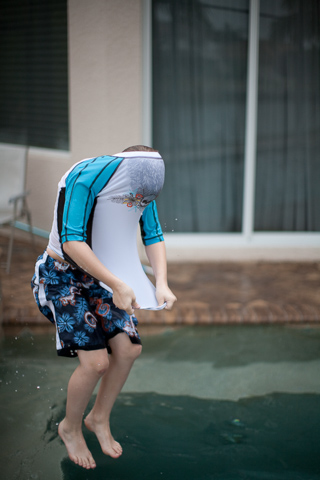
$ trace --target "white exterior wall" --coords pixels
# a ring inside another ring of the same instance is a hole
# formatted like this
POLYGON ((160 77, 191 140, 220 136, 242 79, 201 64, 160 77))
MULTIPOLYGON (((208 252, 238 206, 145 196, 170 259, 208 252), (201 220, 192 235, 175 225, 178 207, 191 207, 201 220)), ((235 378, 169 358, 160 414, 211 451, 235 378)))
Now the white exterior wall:
POLYGON ((58 182, 62 175, 73 163, 87 157, 105 154, 114 154, 133 144, 142 143, 142 10, 140 0, 68 0, 69 88, 69 124, 70 152, 34 148, 30 148, 28 156, 27 179, 27 189, 31 191, 29 202, 33 218, 33 225, 40 230, 49 231, 51 227, 53 209, 58 182))
POLYGON ((69 152, 54 150, 35 148, 30 148, 28 152, 28 158, 26 184, 26 190, 30 191, 28 198, 28 202, 32 215, 32 222, 34 227, 38 230, 46 232, 50 231, 53 217, 53 211, 57 190, 57 184, 62 176, 71 164, 71 156, 69 152))
MULTIPOLYGON (((151 143, 151 36, 150 0, 68 0, 69 72, 69 120, 70 152, 33 148, 28 151, 27 189, 31 191, 29 199, 35 230, 47 232, 51 229, 53 209, 58 181, 66 170, 75 162, 87 157, 103 154, 113 154, 132 144, 151 143)), ((250 235, 244 234, 168 234, 166 238, 168 259, 172 261, 242 260, 320 260, 320 234, 258 234, 250 235)))
POLYGON ((69 74, 70 116, 70 133, 72 160, 77 161, 84 157, 116 153, 133 144, 141 142, 142 130, 141 106, 142 56, 141 21, 141 4, 139 0, 69 0, 69 74))

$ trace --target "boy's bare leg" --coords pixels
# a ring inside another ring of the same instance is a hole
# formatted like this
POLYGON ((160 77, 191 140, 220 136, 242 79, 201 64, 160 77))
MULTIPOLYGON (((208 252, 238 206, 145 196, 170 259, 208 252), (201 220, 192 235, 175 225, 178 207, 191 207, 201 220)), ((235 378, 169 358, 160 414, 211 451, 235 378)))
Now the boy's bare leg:
POLYGON ((110 345, 113 353, 109 356, 109 368, 102 378, 94 406, 84 421, 87 428, 95 433, 100 443, 103 452, 115 458, 119 457, 122 453, 122 448, 120 444, 113 439, 110 428, 110 416, 112 408, 129 374, 135 359, 141 354, 141 345, 132 344, 126 333, 120 333, 110 340, 110 345))
POLYGON ((83 415, 95 387, 100 377, 105 374, 109 363, 107 349, 88 351, 78 350, 78 355, 80 363, 69 380, 67 397, 66 416, 59 425, 58 432, 66 447, 70 458, 73 462, 87 469, 95 468, 96 464, 86 444, 82 431, 82 425, 83 415))

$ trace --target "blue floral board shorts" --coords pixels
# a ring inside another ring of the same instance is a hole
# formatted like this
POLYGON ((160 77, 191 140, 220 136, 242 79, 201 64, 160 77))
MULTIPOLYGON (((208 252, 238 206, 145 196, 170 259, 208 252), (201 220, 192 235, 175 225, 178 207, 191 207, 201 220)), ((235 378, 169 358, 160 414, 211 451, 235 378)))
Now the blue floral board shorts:
POLYGON ((110 354, 111 350, 108 341, 119 333, 126 333, 133 344, 141 344, 141 340, 136 327, 138 323, 136 317, 128 315, 125 311, 117 308, 112 301, 112 294, 103 288, 90 276, 68 264, 57 261, 44 252, 37 260, 35 267, 35 273, 32 279, 31 284, 36 302, 40 310, 56 327, 56 344, 58 356, 77 357, 77 350, 93 350, 107 348, 110 354))

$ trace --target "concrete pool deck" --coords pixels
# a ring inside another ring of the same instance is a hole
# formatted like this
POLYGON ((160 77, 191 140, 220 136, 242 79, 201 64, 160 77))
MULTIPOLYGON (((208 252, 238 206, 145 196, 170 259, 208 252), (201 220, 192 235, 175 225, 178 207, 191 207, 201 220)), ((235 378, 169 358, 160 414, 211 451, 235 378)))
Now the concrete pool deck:
MULTIPOLYGON (((64 416, 68 381, 75 367, 74 359, 57 357, 54 347, 54 330, 48 328, 44 334, 33 334, 34 328, 20 328, 20 333, 4 335, 1 342, 0 369, 1 397, 0 434, 2 462, 1 478, 21 480, 32 479, 60 480, 111 480, 128 479, 128 471, 132 480, 319 480, 320 469, 319 460, 320 428, 319 406, 320 396, 319 372, 320 368, 320 325, 291 325, 257 325, 163 326, 157 330, 144 325, 140 328, 144 345, 141 357, 137 360, 123 389, 116 402, 111 419, 113 433, 124 449, 124 455, 117 461, 102 454, 100 446, 93 434, 84 428, 84 436, 97 464, 95 471, 88 473, 68 460, 65 448, 57 434, 57 425, 64 416), (147 335, 145 330, 158 331, 147 335)), ((86 411, 91 410, 95 397, 95 392, 86 411)))
MULTIPOLYGON (((168 269, 170 286, 177 296, 179 301, 173 311, 150 312, 142 311, 137 314, 140 323, 157 325, 262 324, 320 323, 320 262, 211 262, 209 263, 170 263, 168 269)), ((34 251, 28 240, 20 239, 15 241, 10 274, 6 275, 4 262, 6 254, 8 240, 6 236, 0 236, 0 247, 2 251, 0 275, 2 294, 2 321, 5 326, 16 326, 30 325, 47 326, 48 322, 38 311, 32 296, 30 284, 36 258, 45 248, 47 241, 39 238, 34 251)))

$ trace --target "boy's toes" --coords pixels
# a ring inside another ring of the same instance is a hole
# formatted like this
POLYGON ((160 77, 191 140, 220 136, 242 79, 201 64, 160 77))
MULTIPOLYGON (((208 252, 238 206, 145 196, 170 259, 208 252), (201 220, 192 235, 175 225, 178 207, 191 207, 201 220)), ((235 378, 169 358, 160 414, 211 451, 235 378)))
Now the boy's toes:
POLYGON ((121 455, 123 451, 120 445, 114 448, 115 453, 119 455, 119 456, 121 455))
POLYGON ((88 458, 84 460, 83 463, 82 467, 89 470, 90 469, 94 469, 96 467, 95 460, 94 462, 93 458, 88 458))
POLYGON ((90 469, 94 469, 96 466, 96 464, 93 458, 93 457, 84 458, 80 457, 77 457, 71 460, 75 462, 74 463, 80 466, 85 469, 89 470, 90 469))
POLYGON ((87 467, 85 468, 90 469, 94 469, 96 466, 96 464, 93 458, 94 457, 89 457, 87 463, 87 467))

